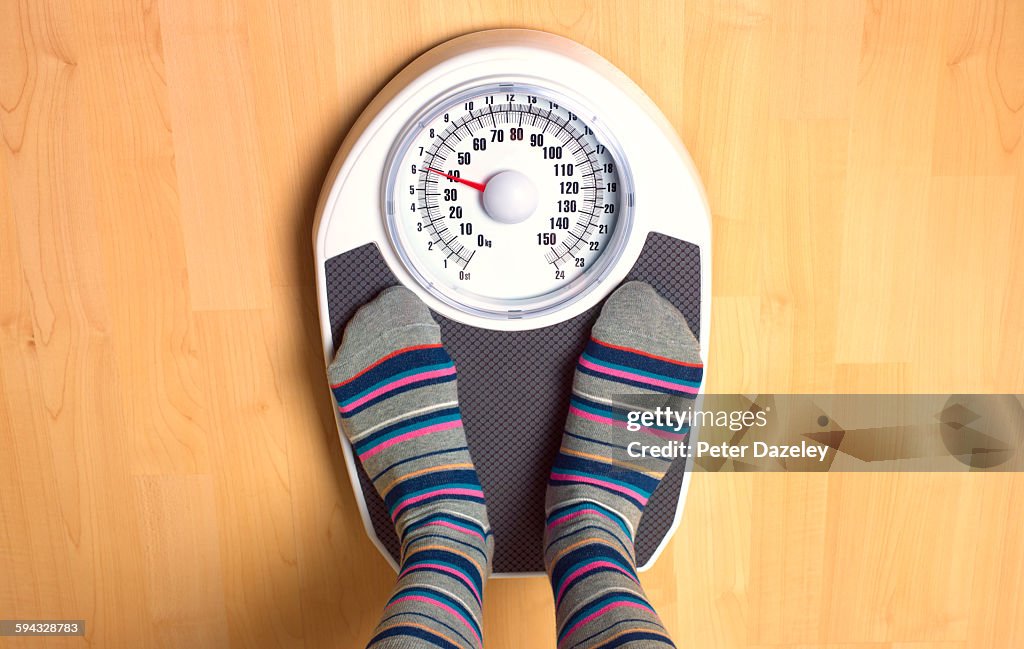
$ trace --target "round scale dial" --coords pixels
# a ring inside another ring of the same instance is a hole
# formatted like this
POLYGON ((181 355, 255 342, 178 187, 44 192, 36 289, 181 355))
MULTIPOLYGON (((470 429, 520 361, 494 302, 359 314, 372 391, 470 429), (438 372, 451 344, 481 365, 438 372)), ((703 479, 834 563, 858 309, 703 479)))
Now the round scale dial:
POLYGON ((383 193, 388 234, 407 269, 424 288, 447 303, 465 311, 494 318, 523 318, 550 312, 588 293, 620 257, 631 225, 633 196, 629 170, 618 146, 596 116, 556 91, 532 85, 506 83, 481 86, 441 98, 408 125, 390 159, 383 193))

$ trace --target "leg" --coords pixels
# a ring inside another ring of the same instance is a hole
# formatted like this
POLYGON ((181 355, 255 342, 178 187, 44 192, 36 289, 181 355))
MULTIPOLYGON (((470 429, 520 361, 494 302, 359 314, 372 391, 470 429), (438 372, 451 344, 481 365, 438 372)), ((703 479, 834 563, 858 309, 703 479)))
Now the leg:
POLYGON ((625 451, 630 443, 663 443, 662 438, 682 439, 687 431, 676 434, 645 429, 633 433, 626 428, 626 413, 647 399, 670 400, 693 399, 703 375, 698 345, 683 316, 647 284, 631 281, 609 296, 576 369, 566 431, 550 476, 546 501, 545 562, 555 598, 559 649, 586 649, 626 647, 637 649, 664 649, 674 646, 643 591, 636 574, 634 536, 647 501, 671 463, 663 458, 632 458, 625 451))
POLYGON ((395 286, 382 292, 374 301, 360 309, 347 325, 340 348, 327 372, 346 436, 391 513, 403 549, 398 582, 368 647, 374 649, 405 649, 422 648, 467 649, 481 647, 481 613, 483 586, 490 572, 493 545, 483 493, 466 443, 457 397, 455 367, 440 341, 439 329, 426 306, 407 289, 395 286))

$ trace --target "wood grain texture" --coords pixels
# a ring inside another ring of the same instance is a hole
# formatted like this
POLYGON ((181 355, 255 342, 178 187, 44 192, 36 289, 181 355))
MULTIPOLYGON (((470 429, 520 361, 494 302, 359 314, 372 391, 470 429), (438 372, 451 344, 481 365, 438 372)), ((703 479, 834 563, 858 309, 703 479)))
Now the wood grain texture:
MULTIPOLYGON (((682 135, 706 184, 714 218, 714 301, 708 385, 718 391, 1024 392, 1024 4, 1019 0, 721 0, 674 2, 386 2, 235 0, 5 0, 0 3, 0 618, 85 618, 89 636, 46 646, 145 647, 355 647, 368 639, 394 577, 362 532, 340 454, 320 357, 309 240, 316 197, 332 156, 363 106, 402 66, 430 46, 468 31, 507 26, 540 28, 576 39, 616 63, 654 99, 682 135)), ((680 646, 763 649, 1007 649, 1024 646, 1024 480, 1017 475, 697 475, 681 530, 644 583, 680 646)), ((492 582, 486 597, 486 640, 491 649, 553 647, 551 595, 542 579, 492 582)), ((35 640, 0 639, 0 647, 41 647, 35 640)))

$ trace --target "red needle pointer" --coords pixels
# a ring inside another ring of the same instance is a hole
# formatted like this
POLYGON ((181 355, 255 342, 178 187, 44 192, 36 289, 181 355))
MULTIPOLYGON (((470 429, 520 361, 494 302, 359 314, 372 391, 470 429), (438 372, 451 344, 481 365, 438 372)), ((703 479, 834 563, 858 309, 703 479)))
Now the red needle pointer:
POLYGON ((464 184, 477 190, 483 192, 487 184, 468 180, 457 176, 452 175, 430 167, 426 167, 427 171, 435 173, 447 178, 447 179, 464 184))

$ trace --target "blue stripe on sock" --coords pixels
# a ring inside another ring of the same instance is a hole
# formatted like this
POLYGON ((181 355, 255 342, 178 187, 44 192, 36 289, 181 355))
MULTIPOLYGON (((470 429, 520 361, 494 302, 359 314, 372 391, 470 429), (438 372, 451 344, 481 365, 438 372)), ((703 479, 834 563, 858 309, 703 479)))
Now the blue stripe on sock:
POLYGON ((404 588, 395 593, 389 601, 388 606, 392 602, 404 596, 411 595, 419 596, 442 603, 457 611, 460 615, 464 617, 478 635, 482 632, 475 618, 467 608, 455 598, 446 595, 434 590, 412 586, 414 587, 404 588))
POLYGON ((631 538, 628 525, 618 513, 599 503, 585 502, 555 509, 547 517, 545 523, 550 525, 550 522, 567 514, 575 513, 584 509, 598 509, 604 512, 625 533, 628 538, 631 538))
POLYGON ((613 548, 603 543, 587 543, 561 556, 551 568, 551 579, 553 590, 557 593, 558 588, 562 586, 566 576, 581 567, 599 560, 606 560, 623 568, 626 572, 635 577, 635 570, 631 564, 629 554, 621 554, 613 548))
MULTIPOLYGON (((420 618, 426 621, 424 624, 430 626, 435 625, 440 625, 471 646, 475 645, 475 640, 466 637, 463 630, 458 629, 440 620, 435 616, 428 615, 414 611, 399 611, 382 618, 378 626, 381 626, 389 620, 405 616, 420 618)), ((372 644, 373 640, 371 640, 371 645, 367 645, 369 649, 372 644)))
POLYGON ((352 400, 354 396, 365 391, 370 386, 379 384, 391 377, 411 369, 437 365, 450 364, 452 360, 443 347, 437 346, 403 351, 373 367, 357 377, 332 389, 339 402, 343 403, 352 400))
POLYGON ((661 374, 632 365, 625 365, 613 362, 605 358, 598 358, 584 351, 582 357, 595 364, 612 369, 641 375, 653 379, 680 383, 694 387, 699 387, 700 383, 699 379, 695 381, 678 377, 679 376, 661 374))
MULTIPOLYGON (((636 630, 624 634, 605 643, 597 645, 593 645, 593 649, 615 649, 626 646, 635 641, 650 640, 657 641, 665 647, 676 647, 668 638, 666 634, 640 630, 636 630)), ((650 647, 645 644, 644 647, 650 647)))
POLYGON ((578 621, 587 617, 607 604, 616 601, 627 601, 638 604, 654 613, 654 611, 650 604, 644 599, 630 592, 622 590, 616 590, 604 593, 598 596, 586 606, 579 610, 564 622, 561 629, 558 634, 558 640, 561 641, 566 631, 573 627, 578 621))
POLYGON ((343 413, 339 409, 339 413, 343 419, 350 418, 371 407, 387 399, 412 390, 427 386, 453 382, 457 379, 455 373, 450 375, 442 376, 411 383, 384 393, 366 402, 355 408, 343 413))
POLYGON ((649 619, 639 618, 628 618, 619 620, 604 628, 582 639, 571 645, 570 649, 579 649, 584 646, 591 647, 591 641, 598 636, 608 632, 618 626, 625 624, 631 624, 642 623, 650 625, 656 625, 656 623, 649 619))
POLYGON ((638 370, 662 377, 667 377, 673 380, 679 380, 699 383, 703 374, 703 369, 697 358, 696 367, 675 363, 639 353, 614 348, 590 338, 584 350, 584 354, 594 359, 627 368, 631 371, 638 370))
MULTIPOLYGON (((639 408, 620 408, 587 399, 574 393, 570 399, 570 404, 580 410, 598 416, 607 417, 617 421, 625 423, 629 422, 630 413, 644 411, 639 408)), ((684 426, 677 431, 675 426, 665 425, 663 426, 645 426, 645 428, 660 431, 665 434, 683 436, 689 432, 690 426, 684 426)))
POLYGON ((369 479, 374 482, 383 475, 389 471, 407 463, 426 458, 435 456, 464 451, 468 451, 468 447, 464 446, 459 446, 421 454, 409 457, 393 463, 384 468, 369 479))
POLYGON ((343 406, 362 397, 395 381, 422 373, 451 367, 453 363, 449 362, 439 363, 431 365, 412 367, 408 369, 386 377, 377 383, 368 386, 360 392, 347 397, 344 401, 339 401, 343 406))
POLYGON ((353 445, 357 454, 361 454, 381 443, 417 429, 423 428, 440 423, 455 421, 461 418, 459 407, 453 407, 405 419, 383 428, 360 440, 353 445))
POLYGON ((470 528, 478 532, 485 537, 491 534, 489 531, 484 529, 482 525, 475 521, 443 513, 429 515, 410 524, 405 528, 405 535, 407 536, 414 530, 418 529, 431 522, 440 521, 449 522, 456 525, 470 528))
POLYGON ((625 385, 641 388, 645 391, 655 393, 679 396, 685 396, 687 393, 671 388, 656 386, 650 384, 614 376, 587 368, 581 365, 577 365, 576 371, 591 376, 615 383, 625 385))
POLYGON ((567 455, 559 451, 555 459, 552 471, 595 478, 639 491, 639 492, 648 498, 661 481, 637 471, 622 467, 581 457, 567 455))
MULTIPOLYGON (((581 533, 587 530, 593 530, 596 532, 603 532, 622 548, 626 556, 631 556, 632 550, 628 547, 614 534, 610 533, 607 527, 603 525, 593 524, 589 524, 583 526, 575 527, 571 530, 549 540, 545 548, 546 551, 558 542, 581 533)), ((628 531, 624 529, 623 531, 629 539, 630 537, 628 531)))
MULTIPOLYGON (((475 552, 483 558, 486 564, 487 558, 487 554, 482 548, 480 542, 474 543, 467 542, 439 532, 435 534, 426 534, 415 538, 409 541, 407 546, 405 546, 405 552, 409 553, 417 543, 437 540, 442 540, 462 546, 475 552)), ((448 530, 454 533, 454 530, 448 530)))
POLYGON ((398 502, 434 490, 439 487, 446 487, 457 488, 462 487, 480 489, 480 484, 475 469, 453 469, 436 471, 402 481, 394 486, 384 498, 385 505, 391 510, 398 502))
POLYGON ((412 637, 421 640, 441 649, 465 649, 446 640, 440 636, 418 627, 403 625, 397 625, 376 634, 370 641, 367 648, 371 648, 374 644, 393 637, 402 636, 412 637))

